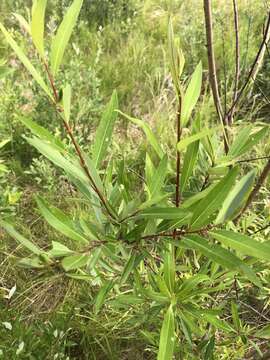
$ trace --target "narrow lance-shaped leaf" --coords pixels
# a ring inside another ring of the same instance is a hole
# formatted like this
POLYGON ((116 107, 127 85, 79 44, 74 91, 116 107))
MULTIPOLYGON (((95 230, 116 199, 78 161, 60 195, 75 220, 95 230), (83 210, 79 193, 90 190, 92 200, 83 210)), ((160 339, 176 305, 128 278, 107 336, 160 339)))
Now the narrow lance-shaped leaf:
POLYGON ((229 220, 234 218, 242 207, 245 201, 251 190, 255 177, 255 172, 256 171, 252 170, 239 181, 232 189, 223 203, 222 207, 215 221, 216 224, 223 223, 229 220))
POLYGON ((94 309, 95 313, 98 313, 105 301, 106 297, 109 292, 113 287, 114 283, 113 280, 109 280, 111 281, 106 281, 102 287, 100 289, 97 295, 95 300, 94 309))
POLYGON ((97 169, 99 168, 106 155, 106 152, 111 143, 113 130, 115 122, 117 118, 118 99, 116 90, 114 91, 110 100, 103 114, 99 125, 96 132, 95 142, 94 142, 92 154, 94 163, 97 169))
POLYGON ((185 93, 184 95, 182 107, 182 116, 181 118, 182 126, 186 125, 193 110, 197 102, 200 95, 201 90, 202 78, 202 64, 200 61, 191 77, 191 78, 185 93))
POLYGON ((187 235, 179 242, 178 246, 182 246, 191 249, 196 250, 200 252, 205 256, 211 260, 230 270, 238 271, 244 275, 253 283, 258 286, 261 286, 259 279, 256 275, 251 268, 250 268, 234 254, 219 245, 213 244, 215 245, 210 245, 205 239, 197 235, 187 235))
POLYGON ((219 241, 225 245, 230 247, 246 256, 250 256, 263 260, 270 262, 270 242, 261 242, 257 241, 251 237, 236 232, 225 230, 216 230, 209 233, 209 234, 219 241))
POLYGON ((49 98, 53 100, 53 97, 50 90, 49 89, 41 76, 31 63, 24 53, 22 49, 20 48, 16 42, 2 24, 0 22, 0 29, 4 35, 7 41, 12 48, 13 49, 20 60, 29 72, 39 85, 46 93, 49 97, 49 98))
POLYGON ((200 229, 202 226, 207 225, 211 222, 215 212, 221 207, 223 203, 234 183, 236 179, 238 172, 238 168, 236 167, 229 171, 229 172, 199 203, 196 207, 191 220, 191 229, 193 230, 200 229))
POLYGON ((174 336, 175 326, 174 314, 172 305, 170 305, 165 315, 162 326, 160 335, 159 348, 157 360, 171 360, 173 356, 174 350, 175 334, 174 336))
POLYGON ((44 22, 47 0, 33 0, 32 11, 31 32, 32 38, 35 45, 41 57, 44 58, 44 22))
POLYGON ((12 225, 4 221, 0 220, 0 226, 7 231, 8 234, 33 253, 37 255, 41 255, 43 252, 39 247, 34 244, 29 240, 16 231, 12 225))
POLYGON ((147 219, 151 218, 156 219, 177 219, 182 220, 180 219, 184 217, 186 218, 188 213, 189 212, 180 208, 166 207, 151 207, 153 208, 146 209, 140 212, 136 217, 139 218, 147 219))
POLYGON ((182 52, 178 45, 176 40, 174 34, 173 26, 171 18, 169 19, 168 30, 168 50, 170 65, 170 69, 172 77, 176 92, 178 96, 181 94, 181 90, 180 77, 182 73, 184 66, 185 60, 182 52))
POLYGON ((148 141, 156 152, 160 159, 161 158, 162 158, 164 154, 162 149, 156 137, 151 129, 148 124, 143 121, 129 116, 120 111, 117 111, 124 117, 140 127, 144 132, 148 141))
POLYGON ((133 270, 135 265, 136 256, 135 254, 131 254, 123 270, 120 281, 120 285, 123 285, 126 281, 128 278, 130 274, 133 270))
POLYGON ((72 220, 68 218, 68 216, 58 209, 52 206, 49 207, 41 197, 37 197, 36 199, 39 209, 41 213, 44 217, 47 222, 53 227, 60 232, 71 239, 79 242, 88 244, 89 242, 84 236, 74 229, 73 222, 72 220))
POLYGON ((177 147, 178 151, 182 151, 184 149, 189 145, 207 136, 211 135, 217 131, 220 127, 219 126, 212 129, 206 129, 199 132, 195 134, 189 136, 183 139, 179 142, 178 141, 177 147))
POLYGON ((167 165, 168 159, 166 155, 164 155, 157 168, 154 172, 149 184, 149 190, 151 199, 152 198, 156 196, 160 195, 161 190, 165 180, 167 172, 167 165))
POLYGON ((55 36, 52 41, 50 59, 51 68, 53 77, 55 76, 61 64, 65 50, 70 38, 80 12, 83 0, 74 0, 72 4, 67 11, 59 27, 55 36))
POLYGON ((78 269, 85 266, 90 259, 90 255, 80 254, 78 255, 73 255, 65 257, 63 259, 61 262, 62 265, 65 271, 69 271, 78 269))
POLYGON ((182 170, 182 173, 180 179, 180 189, 181 193, 183 193, 187 184, 189 178, 192 174, 197 157, 199 148, 199 140, 197 140, 197 141, 190 144, 187 148, 187 150, 185 154, 184 159, 182 170))

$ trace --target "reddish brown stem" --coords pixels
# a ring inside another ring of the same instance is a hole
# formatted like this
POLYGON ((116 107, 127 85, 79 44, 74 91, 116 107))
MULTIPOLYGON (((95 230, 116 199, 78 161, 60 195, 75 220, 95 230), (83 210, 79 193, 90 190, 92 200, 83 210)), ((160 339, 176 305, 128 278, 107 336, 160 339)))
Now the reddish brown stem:
POLYGON ((51 87, 53 91, 56 109, 56 111, 60 114, 63 121, 64 127, 68 135, 69 136, 74 147, 78 157, 80 161, 81 166, 84 171, 90 182, 91 186, 98 196, 100 200, 110 217, 115 220, 116 219, 114 215, 111 211, 103 195, 98 188, 95 183, 86 164, 81 150, 74 136, 71 128, 67 122, 63 118, 61 114, 63 113, 63 109, 58 105, 58 96, 54 80, 46 62, 44 62, 45 69, 49 79, 51 87))

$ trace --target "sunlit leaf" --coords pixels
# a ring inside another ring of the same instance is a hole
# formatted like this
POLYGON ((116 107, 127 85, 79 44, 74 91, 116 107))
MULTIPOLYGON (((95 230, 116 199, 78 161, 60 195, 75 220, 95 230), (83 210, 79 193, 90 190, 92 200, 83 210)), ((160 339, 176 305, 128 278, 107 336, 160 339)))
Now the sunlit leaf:
POLYGON ((65 50, 70 38, 80 12, 83 0, 74 0, 72 4, 68 9, 59 27, 55 36, 52 41, 50 57, 50 60, 52 75, 55 76, 62 62, 63 57, 65 50))
POLYGON ((106 155, 107 150, 111 143, 112 139, 112 135, 114 127, 115 122, 117 118, 118 99, 116 91, 114 91, 110 100, 102 116, 101 120, 97 129, 94 143, 92 152, 94 164, 97 169, 99 168, 106 155))
POLYGON ((216 224, 223 223, 231 219, 239 212, 251 190, 255 177, 256 171, 252 170, 239 181, 236 184, 229 193, 224 201, 220 211, 215 221, 216 224))
POLYGON ((183 100, 181 116, 181 124, 183 128, 187 123, 200 95, 201 90, 202 78, 202 64, 200 61, 199 63, 196 67, 194 72, 192 75, 184 96, 183 100))
POLYGON ((47 0, 33 0, 32 11, 31 32, 32 38, 35 45, 41 57, 44 58, 44 23, 45 13, 47 2, 47 0))
POLYGON ((7 41, 12 48, 15 52, 18 57, 23 64, 39 85, 46 93, 53 101, 53 97, 50 90, 49 89, 41 76, 31 63, 24 53, 22 49, 20 48, 16 42, 2 24, 0 22, 0 29, 4 35, 7 41))
POLYGON ((165 315, 162 326, 160 335, 159 348, 157 360, 171 360, 173 356, 174 350, 175 334, 174 336, 175 326, 174 314, 172 305, 170 305, 165 315))

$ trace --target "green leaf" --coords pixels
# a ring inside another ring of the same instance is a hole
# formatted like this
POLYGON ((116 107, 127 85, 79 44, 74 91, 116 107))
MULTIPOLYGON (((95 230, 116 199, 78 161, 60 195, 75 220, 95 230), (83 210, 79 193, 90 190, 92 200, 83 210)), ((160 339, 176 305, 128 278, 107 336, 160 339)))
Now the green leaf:
POLYGON ((104 284, 100 289, 96 297, 94 307, 94 312, 97 314, 101 308, 105 301, 107 295, 114 285, 114 281, 112 280, 108 281, 107 280, 104 284))
POLYGON ((50 255, 54 257, 62 257, 70 255, 74 252, 68 248, 64 245, 58 242, 54 241, 52 241, 52 248, 49 252, 50 255))
POLYGON ((197 102, 200 95, 202 82, 202 64, 200 61, 199 63, 196 67, 194 73, 193 73, 185 93, 184 95, 182 107, 181 120, 181 124, 183 128, 187 123, 192 112, 197 102))
POLYGON ((250 126, 244 126, 244 128, 236 134, 236 138, 232 145, 231 145, 228 153, 228 157, 237 157, 238 153, 240 153, 241 149, 246 143, 248 139, 249 135, 252 130, 253 125, 248 125, 250 126))
POLYGON ((0 143, 0 149, 4 147, 6 144, 10 142, 10 139, 4 139, 6 140, 2 140, 0 143))
POLYGON ((159 196, 163 185, 166 178, 167 172, 167 164, 168 160, 167 155, 164 155, 159 164, 157 168, 154 172, 149 184, 150 199, 159 196))
POLYGON ((207 136, 211 135, 217 131, 220 127, 219 125, 218 127, 217 127, 210 129, 206 129, 199 132, 195 134, 185 138, 178 142, 177 147, 178 151, 182 151, 184 149, 189 145, 207 136))
POLYGON ((47 0, 33 0, 32 11, 31 32, 32 38, 35 45, 41 57, 44 58, 44 23, 45 13, 47 2, 47 0))
POLYGON ((89 180, 79 165, 75 165, 74 163, 69 160, 68 160, 51 144, 35 137, 31 138, 23 137, 43 155, 51 161, 56 165, 63 169, 67 174, 72 176, 76 179, 80 180, 85 186, 85 184, 89 184, 89 180))
POLYGON ((157 360, 170 360, 173 358, 174 350, 175 335, 174 334, 175 329, 174 318, 174 314, 172 305, 170 305, 165 315, 162 326, 160 335, 159 348, 157 360))
POLYGON ((263 128, 247 137, 247 133, 243 132, 241 135, 242 142, 242 146, 241 147, 241 143, 236 140, 236 144, 232 151, 228 153, 228 156, 234 157, 238 157, 242 155, 252 149, 252 147, 256 145, 260 140, 264 138, 269 130, 269 128, 267 127, 263 127, 263 128), (246 135, 246 137, 244 140, 244 135, 246 135))
POLYGON ((234 218, 242 207, 245 201, 251 190, 255 177, 256 171, 252 170, 239 181, 236 184, 233 188, 229 193, 227 197, 223 203, 222 207, 215 221, 216 224, 223 223, 229 220, 234 218))
POLYGON ((173 26, 171 18, 169 19, 168 30, 168 50, 170 65, 170 69, 175 89, 179 96, 181 92, 181 88, 180 79, 184 66, 185 60, 182 52, 178 45, 176 40, 174 34, 173 26))
POLYGON ((62 265, 65 271, 69 271, 73 270, 78 269, 85 266, 89 260, 90 259, 89 255, 81 254, 79 255, 74 255, 65 257, 61 262, 62 265))
POLYGON ((83 0, 74 0, 72 4, 67 11, 59 27, 55 36, 52 41, 50 57, 50 60, 52 75, 55 76, 61 64, 65 50, 70 38, 80 12, 83 0))
POLYGON ((7 232, 10 236, 16 240, 22 245, 32 252, 33 253, 37 255, 41 255, 43 252, 41 249, 16 231, 12 225, 4 221, 0 220, 0 226, 7 231, 7 232))
POLYGON ((7 41, 12 48, 13 49, 20 60, 32 76, 49 97, 53 101, 53 97, 50 90, 49 89, 41 76, 31 63, 22 50, 17 44, 10 34, 9 33, 1 23, 0 24, 0 29, 4 35, 7 41))
POLYGON ((143 121, 129 116, 118 110, 119 113, 127 119, 129 120, 141 128, 144 132, 146 136, 146 137, 150 144, 156 152, 160 159, 163 158, 164 154, 162 149, 156 137, 152 131, 148 124, 143 121))
POLYGON ((39 257, 34 257, 32 258, 23 258, 18 261, 18 266, 29 269, 34 269, 32 268, 40 269, 45 267, 45 266, 44 262, 41 261, 39 257))
POLYGON ((244 275, 253 283, 258 286, 261 286, 260 282, 255 273, 242 261, 235 255, 226 249, 217 244, 211 245, 203 238, 197 235, 185 235, 185 237, 179 242, 178 246, 183 246, 200 252, 206 257, 227 269, 237 271, 244 275))
POLYGON ((225 230, 216 230, 208 233, 223 244, 230 247, 235 250, 238 251, 244 255, 254 257, 263 260, 270 262, 270 243, 266 242, 262 243, 246 235, 241 234, 236 232, 225 230))
POLYGON ((229 171, 229 172, 197 205, 191 219, 191 229, 194 230, 199 229, 205 225, 207 225, 212 221, 212 216, 222 205, 224 201, 232 187, 236 179, 238 172, 238 168, 236 167, 229 171))
POLYGON ((136 255, 135 254, 131 254, 122 272, 122 274, 120 280, 120 286, 124 284, 127 280, 130 274, 134 268, 136 257, 136 255))
POLYGON ((166 285, 172 295, 173 291, 174 293, 175 285, 175 278, 176 272, 175 265, 174 246, 171 245, 173 244, 169 244, 167 249, 165 250, 164 257, 164 267, 163 265, 164 278, 166 285))
POLYGON ((33 134, 37 136, 43 140, 45 140, 55 145, 63 150, 65 149, 64 144, 62 143, 60 139, 56 138, 56 136, 52 134, 45 128, 41 126, 34 121, 32 119, 21 116, 17 117, 33 134))
POLYGON ((213 315, 209 314, 202 314, 201 317, 212 325, 216 328, 223 331, 227 333, 234 332, 234 330, 226 321, 222 320, 221 320, 217 317, 213 315))
POLYGON ((187 211, 180 209, 182 208, 164 207, 155 207, 147 209, 146 209, 142 211, 136 216, 137 218, 148 219, 167 219, 171 220, 172 219, 176 219, 181 220, 181 218, 186 217, 188 213, 187 211))
POLYGON ((86 238, 75 229, 73 221, 64 213, 58 209, 52 206, 49 207, 46 203, 41 197, 37 196, 36 199, 39 209, 42 215, 49 224, 57 230, 69 238, 76 241, 87 244, 90 242, 86 238))
POLYGON ((236 329, 238 332, 241 328, 241 322, 239 317, 238 308, 237 310, 237 305, 233 300, 231 303, 231 310, 233 322, 236 329))
POLYGON ((185 154, 182 169, 182 173, 180 179, 180 189, 181 193, 183 193, 187 184, 188 180, 192 173, 195 165, 198 153, 199 147, 199 141, 196 141, 189 145, 185 154))
POLYGON ((114 126, 118 114, 116 110, 117 110, 118 106, 118 100, 117 93, 118 92, 114 91, 110 100, 103 114, 99 125, 96 132, 95 142, 94 142, 92 154, 93 154, 93 160, 96 168, 99 168, 106 155, 107 150, 111 143, 114 126))
POLYGON ((63 92, 63 101, 64 115, 67 122, 69 122, 70 118, 71 100, 71 88, 70 84, 68 84, 64 87, 63 92))

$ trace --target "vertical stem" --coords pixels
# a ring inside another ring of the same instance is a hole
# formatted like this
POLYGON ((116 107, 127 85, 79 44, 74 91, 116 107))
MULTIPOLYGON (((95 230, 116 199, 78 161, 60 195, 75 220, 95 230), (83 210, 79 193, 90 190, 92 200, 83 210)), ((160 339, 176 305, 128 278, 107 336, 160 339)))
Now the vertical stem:
POLYGON ((228 154, 228 136, 226 127, 227 123, 227 116, 222 116, 222 109, 217 80, 216 66, 214 53, 213 40, 213 24, 212 17, 211 0, 204 0, 205 27, 206 32, 208 60, 209 74, 210 83, 213 95, 215 107, 220 121, 224 127, 224 145, 225 153, 228 154))

